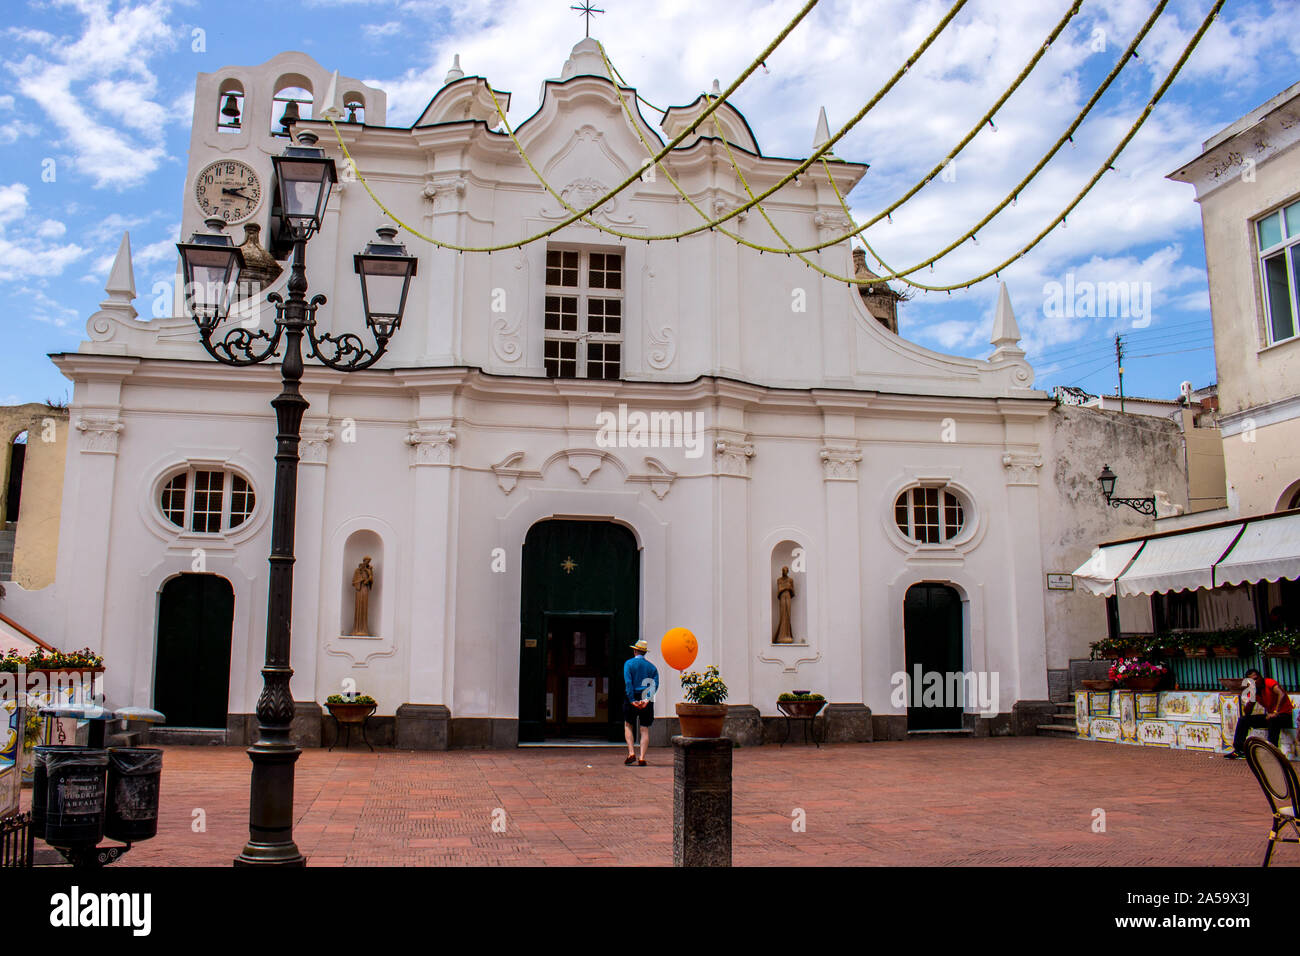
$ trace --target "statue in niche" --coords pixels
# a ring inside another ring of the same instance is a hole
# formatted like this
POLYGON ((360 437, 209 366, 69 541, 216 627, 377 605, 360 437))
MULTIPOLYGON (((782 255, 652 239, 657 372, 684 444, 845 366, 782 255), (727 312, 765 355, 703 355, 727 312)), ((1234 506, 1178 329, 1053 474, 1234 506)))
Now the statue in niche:
POLYGON ((353 636, 371 636, 368 624, 370 594, 374 584, 374 570, 371 564, 371 556, 365 556, 354 572, 352 579, 352 586, 355 591, 353 636))
POLYGON ((778 620, 776 632, 773 638, 773 643, 791 644, 795 642, 791 627, 791 603, 795 593, 793 581, 789 574, 789 566, 784 566, 776 584, 777 592, 778 620))

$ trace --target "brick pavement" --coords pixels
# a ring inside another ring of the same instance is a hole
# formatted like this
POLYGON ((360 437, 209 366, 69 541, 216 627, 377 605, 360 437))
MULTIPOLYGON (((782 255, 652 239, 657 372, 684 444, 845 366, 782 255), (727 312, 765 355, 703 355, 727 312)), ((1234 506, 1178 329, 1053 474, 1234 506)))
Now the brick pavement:
MULTIPOLYGON (((917 740, 823 747, 747 748, 735 750, 733 850, 736 865, 1259 865, 1269 820, 1264 799, 1246 765, 1205 754, 1045 738, 917 740), (1107 833, 1092 833, 1093 808, 1105 809, 1107 833), (806 814, 806 832, 791 830, 796 807, 806 814)), ((507 751, 397 752, 305 750, 297 766, 295 837, 312 865, 671 865, 672 753, 656 748, 648 768, 624 767, 622 749, 524 749, 507 751), (493 812, 504 810, 505 832, 492 832, 493 812)), ((117 866, 228 865, 246 837, 250 761, 242 748, 167 747, 164 759, 159 837, 136 846, 117 866), (206 811, 206 832, 193 832, 194 809, 206 811)), ((1300 846, 1281 846, 1274 856, 1278 865, 1300 865, 1300 846)))

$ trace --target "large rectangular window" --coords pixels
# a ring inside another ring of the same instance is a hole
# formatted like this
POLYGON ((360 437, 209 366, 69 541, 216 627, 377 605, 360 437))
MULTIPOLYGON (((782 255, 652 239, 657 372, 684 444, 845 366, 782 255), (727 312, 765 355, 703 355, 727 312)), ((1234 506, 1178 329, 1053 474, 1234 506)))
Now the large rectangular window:
POLYGON ((1300 328, 1300 202, 1296 202, 1256 221, 1267 332, 1269 345, 1296 337, 1300 328))
POLYGON ((622 253, 559 249, 547 249, 544 309, 544 361, 547 376, 560 378, 618 379, 621 375, 621 349, 623 337, 623 258, 622 253))

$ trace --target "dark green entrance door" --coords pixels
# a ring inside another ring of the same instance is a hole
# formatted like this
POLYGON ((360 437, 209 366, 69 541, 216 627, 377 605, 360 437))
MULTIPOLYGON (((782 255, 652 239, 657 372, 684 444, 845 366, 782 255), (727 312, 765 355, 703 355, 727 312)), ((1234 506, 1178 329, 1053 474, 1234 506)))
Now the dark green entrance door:
POLYGON ((212 574, 183 574, 166 582, 160 596, 154 688, 154 706, 165 715, 167 726, 193 728, 225 728, 227 723, 234 597, 232 587, 226 579, 212 574))
POLYGON ((562 738, 622 740, 622 668, 639 636, 639 551, 631 531, 610 521, 548 520, 532 526, 523 547, 521 615, 519 738, 522 743, 562 738))
POLYGON ((963 672, 962 631, 962 606, 960 597, 954 589, 944 584, 923 583, 912 586, 906 593, 904 612, 906 673, 908 677, 908 730, 944 730, 962 728, 963 707, 952 699, 950 690, 964 686, 963 682, 951 680, 949 676, 963 672), (933 691, 935 678, 928 675, 938 675, 938 692, 933 691), (928 686, 932 693, 925 694, 928 686))

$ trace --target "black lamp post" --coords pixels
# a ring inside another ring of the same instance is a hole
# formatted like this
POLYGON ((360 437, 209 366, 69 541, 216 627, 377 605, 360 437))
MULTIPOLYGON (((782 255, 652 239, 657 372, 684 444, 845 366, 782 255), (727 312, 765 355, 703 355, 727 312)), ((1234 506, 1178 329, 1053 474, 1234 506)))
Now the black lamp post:
POLYGON ((1146 498, 1133 498, 1113 497, 1117 475, 1109 469, 1109 464, 1105 464, 1101 473, 1098 478, 1105 499, 1113 508, 1118 508, 1122 505, 1127 505, 1142 514, 1156 517, 1156 501, 1154 496, 1146 498))
POLYGON ((282 155, 273 157, 283 228, 293 248, 287 300, 274 293, 267 298, 277 307, 274 332, 239 324, 218 336, 218 328, 229 317, 233 288, 243 258, 227 236, 198 234, 179 246, 186 286, 186 304, 196 322, 203 347, 221 363, 236 366, 254 365, 282 354, 282 390, 272 403, 277 419, 277 443, 263 689, 257 703, 259 738, 249 750, 252 765, 249 840, 234 863, 303 866, 306 861, 292 838, 294 766, 300 752, 289 737, 294 705, 290 687, 290 651, 297 478, 301 422, 309 404, 298 387, 303 374, 302 342, 305 334, 310 354, 328 367, 353 372, 373 365, 385 354, 390 338, 399 326, 416 261, 395 239, 396 231, 381 230, 382 243, 371 243, 357 259, 367 323, 376 344, 371 348, 356 333, 329 334, 316 332, 316 313, 327 297, 318 294, 308 301, 304 259, 307 241, 318 231, 331 187, 338 180, 334 164, 316 144, 316 135, 305 131, 282 155))

